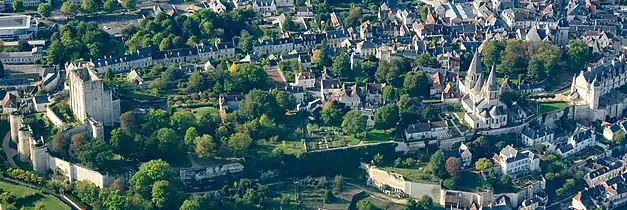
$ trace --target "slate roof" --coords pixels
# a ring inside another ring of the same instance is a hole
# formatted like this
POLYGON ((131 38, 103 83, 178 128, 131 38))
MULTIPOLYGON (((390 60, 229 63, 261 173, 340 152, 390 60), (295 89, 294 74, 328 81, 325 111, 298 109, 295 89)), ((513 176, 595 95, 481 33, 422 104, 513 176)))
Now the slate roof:
POLYGON ((554 132, 551 128, 547 126, 544 126, 539 129, 533 129, 529 127, 525 127, 521 133, 526 136, 532 139, 536 139, 552 134, 554 134, 554 132))

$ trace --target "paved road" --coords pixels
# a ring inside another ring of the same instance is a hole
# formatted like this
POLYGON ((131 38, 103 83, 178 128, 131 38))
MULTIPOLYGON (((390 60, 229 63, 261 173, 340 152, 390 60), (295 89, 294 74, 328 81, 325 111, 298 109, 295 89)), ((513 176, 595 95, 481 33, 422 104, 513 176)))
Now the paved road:
POLYGON ((2 148, 6 155, 8 160, 13 167, 17 167, 17 166, 13 160, 13 156, 17 155, 17 151, 9 146, 9 141, 11 141, 10 136, 10 130, 5 136, 2 143, 2 148))

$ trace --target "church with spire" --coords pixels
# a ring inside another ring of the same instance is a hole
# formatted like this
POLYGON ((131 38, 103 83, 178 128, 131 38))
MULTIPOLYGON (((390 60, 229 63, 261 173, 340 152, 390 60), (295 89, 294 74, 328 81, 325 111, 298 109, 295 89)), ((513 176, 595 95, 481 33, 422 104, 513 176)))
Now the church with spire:
POLYGON ((507 105, 500 100, 500 93, 496 78, 494 66, 490 70, 488 77, 484 80, 484 74, 479 53, 475 53, 468 70, 464 79, 458 79, 459 83, 458 86, 462 96, 461 101, 462 106, 465 111, 464 119, 472 128, 477 129, 499 128, 507 126, 507 105))

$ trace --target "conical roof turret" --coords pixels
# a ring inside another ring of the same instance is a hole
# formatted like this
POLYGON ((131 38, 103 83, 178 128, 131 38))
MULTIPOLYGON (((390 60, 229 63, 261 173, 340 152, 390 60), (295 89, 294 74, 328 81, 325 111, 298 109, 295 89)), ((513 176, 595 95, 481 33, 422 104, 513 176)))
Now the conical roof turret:
POLYGON ((496 80, 495 71, 495 67, 493 64, 492 67, 486 82, 484 88, 488 91, 493 91, 498 90, 498 85, 496 80))

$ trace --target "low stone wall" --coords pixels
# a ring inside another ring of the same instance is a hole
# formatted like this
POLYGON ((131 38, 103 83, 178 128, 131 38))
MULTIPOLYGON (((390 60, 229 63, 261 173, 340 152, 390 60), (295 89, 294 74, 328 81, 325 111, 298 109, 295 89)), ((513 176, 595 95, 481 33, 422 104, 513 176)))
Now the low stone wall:
POLYGON ((48 169, 53 170, 57 168, 61 170, 65 176, 69 179, 70 183, 77 181, 88 181, 95 184, 101 188, 107 186, 113 182, 114 178, 96 171, 75 164, 50 155, 48 155, 48 169))
POLYGON ((360 167, 367 171, 368 179, 367 184, 377 188, 384 193, 396 197, 406 197, 419 198, 425 195, 435 198, 439 198, 441 189, 439 183, 422 183, 406 180, 405 180, 403 176, 399 174, 389 172, 378 168, 369 164, 362 163, 360 167))
POLYGON ((231 163, 233 164, 228 164, 211 166, 203 168, 192 168, 180 169, 179 172, 180 180, 188 180, 192 179, 196 180, 209 179, 230 174, 238 173, 243 172, 244 168, 243 164, 237 163, 231 163))
POLYGON ((65 124, 56 114, 50 107, 49 105, 46 109, 45 115, 49 120, 52 123, 57 127, 63 127, 65 124))

